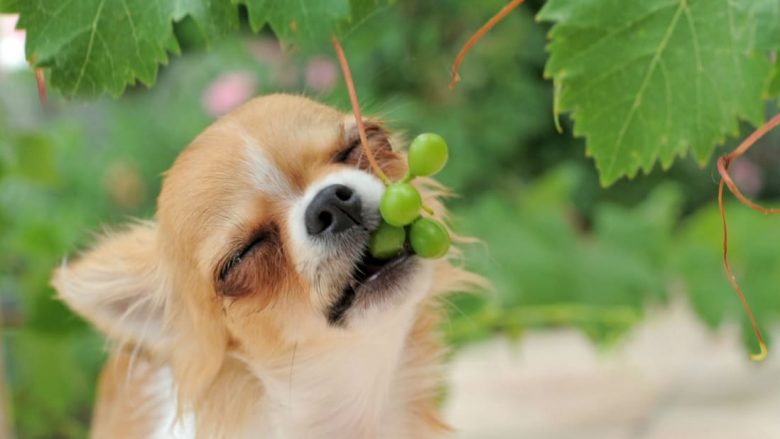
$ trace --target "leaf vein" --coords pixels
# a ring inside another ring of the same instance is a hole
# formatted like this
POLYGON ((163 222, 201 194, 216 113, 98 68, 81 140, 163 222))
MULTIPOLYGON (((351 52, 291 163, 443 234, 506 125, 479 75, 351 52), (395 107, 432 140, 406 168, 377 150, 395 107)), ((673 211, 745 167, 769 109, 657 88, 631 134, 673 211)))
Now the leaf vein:
MULTIPOLYGON (((135 24, 131 13, 128 8, 125 0, 120 0, 124 11, 126 16, 127 16, 133 38, 133 43, 135 50, 137 56, 139 60, 144 59, 143 58, 140 52, 140 48, 139 39, 135 24)), ((107 52, 107 53, 110 58, 110 52, 107 52)))
POLYGON ((86 70, 88 64, 91 56, 94 40, 97 30, 98 23, 106 0, 102 0, 99 4, 96 12, 95 17, 92 22, 90 35, 84 61, 80 69, 79 74, 75 83, 73 90, 78 90, 81 82, 84 77, 86 70))
POLYGON ((629 111, 619 132, 616 142, 616 149, 606 169, 605 174, 610 175, 613 173, 616 160, 624 146, 623 140, 636 113, 637 109, 648 86, 651 77, 655 70, 656 66, 666 47, 676 26, 680 16, 687 4, 687 0, 681 0, 680 5, 671 20, 666 32, 660 42, 644 76, 636 95, 634 102, 629 111))
POLYGON ((691 35, 696 63, 696 73, 694 76, 695 86, 696 104, 694 108, 694 115, 696 135, 694 139, 700 139, 703 131, 702 127, 701 94, 701 76, 704 72, 701 59, 701 51, 699 45, 698 33, 697 32, 690 12, 690 8, 685 3, 684 10, 687 24, 691 35))
MULTIPOLYGON (((589 44, 586 48, 575 55, 567 59, 566 62, 570 65, 586 55, 592 50, 604 42, 608 42, 613 38, 624 32, 632 29, 641 22, 651 18, 655 15, 671 7, 670 5, 664 5, 648 11, 644 14, 632 20, 628 20, 622 25, 604 34, 596 39, 593 43, 589 44)), ((583 27, 580 29, 591 29, 600 30, 600 28, 593 26, 583 27)))

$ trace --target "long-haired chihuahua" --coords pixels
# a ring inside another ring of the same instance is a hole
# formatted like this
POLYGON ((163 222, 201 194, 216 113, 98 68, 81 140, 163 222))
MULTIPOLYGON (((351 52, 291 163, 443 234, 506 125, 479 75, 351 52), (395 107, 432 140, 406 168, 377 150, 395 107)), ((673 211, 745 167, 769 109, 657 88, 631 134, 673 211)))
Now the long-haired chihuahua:
MULTIPOLYGON (((139 221, 101 237, 94 247, 56 270, 53 283, 61 299, 115 342, 100 379, 92 429, 94 438, 430 438, 446 436, 450 430, 437 411, 442 382, 439 330, 442 294, 475 286, 481 280, 451 262, 458 249, 451 250, 448 258, 431 261, 403 252, 389 261, 377 261, 366 252, 369 236, 379 223, 378 205, 385 186, 371 171, 361 147, 354 117, 299 96, 273 95, 256 98, 212 124, 185 149, 165 175, 154 221, 139 221)), ((393 149, 394 137, 376 120, 366 119, 369 147, 387 175, 398 180, 406 171, 403 153, 393 149)), ((447 192, 432 180, 418 179, 417 186, 439 220, 446 216, 439 199, 447 192)))

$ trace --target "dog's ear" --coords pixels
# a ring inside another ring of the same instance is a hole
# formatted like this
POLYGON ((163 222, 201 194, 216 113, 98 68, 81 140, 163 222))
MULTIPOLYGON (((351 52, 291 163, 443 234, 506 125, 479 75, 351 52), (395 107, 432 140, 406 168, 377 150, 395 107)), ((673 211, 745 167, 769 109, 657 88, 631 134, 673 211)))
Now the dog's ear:
POLYGON ((160 265, 161 259, 158 252, 156 225, 150 221, 133 225, 122 231, 109 234, 100 239, 96 245, 73 262, 67 262, 55 271, 52 283, 62 300, 99 329, 122 342, 132 342, 144 344, 156 344, 162 341, 162 334, 166 283, 160 265))

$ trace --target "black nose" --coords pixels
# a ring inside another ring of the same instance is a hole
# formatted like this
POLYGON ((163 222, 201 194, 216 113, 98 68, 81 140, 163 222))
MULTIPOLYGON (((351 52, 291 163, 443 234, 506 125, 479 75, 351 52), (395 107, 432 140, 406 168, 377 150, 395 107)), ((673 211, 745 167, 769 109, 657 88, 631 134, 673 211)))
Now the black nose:
POLYGON ((307 207, 305 214, 305 224, 308 233, 313 236, 329 233, 337 234, 362 223, 361 202, 360 198, 351 188, 339 184, 335 184, 324 188, 317 194, 307 207))

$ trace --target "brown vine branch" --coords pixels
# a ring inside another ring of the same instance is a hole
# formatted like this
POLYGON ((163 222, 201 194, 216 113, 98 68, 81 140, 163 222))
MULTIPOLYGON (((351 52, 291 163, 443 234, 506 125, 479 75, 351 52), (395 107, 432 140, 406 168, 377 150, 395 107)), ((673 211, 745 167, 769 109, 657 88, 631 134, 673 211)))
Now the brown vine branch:
POLYGON ((37 88, 40 102, 43 107, 46 108, 48 103, 44 72, 43 68, 35 68, 35 75, 37 84, 37 88))
POLYGON ((362 147, 367 157, 371 167, 375 173, 386 185, 390 185, 390 181, 379 166, 369 146, 354 84, 350 69, 341 45, 335 36, 331 36, 332 43, 336 52, 337 56, 344 78, 350 99, 357 126, 362 147))
POLYGON ((507 4, 501 10, 492 17, 479 29, 473 34, 461 49, 457 55, 451 69, 451 81, 448 86, 450 90, 454 89, 460 78, 458 71, 462 62, 474 44, 478 41, 491 29, 507 15, 518 6, 523 3, 524 0, 512 0, 507 4))
POLYGON ((721 178, 718 191, 718 203, 723 229, 723 265, 729 281, 736 292, 741 303, 748 317, 760 348, 760 352, 756 354, 751 354, 751 359, 755 361, 763 361, 768 354, 765 342, 759 327, 743 292, 739 286, 728 262, 728 236, 724 202, 724 186, 728 187, 731 193, 742 203, 754 210, 764 214, 780 214, 780 208, 767 208, 760 205, 747 198, 739 189, 729 175, 728 169, 733 160, 741 156, 751 148, 755 142, 761 138, 768 132, 780 124, 780 114, 778 114, 756 130, 741 143, 736 149, 718 158, 717 166, 721 178))

